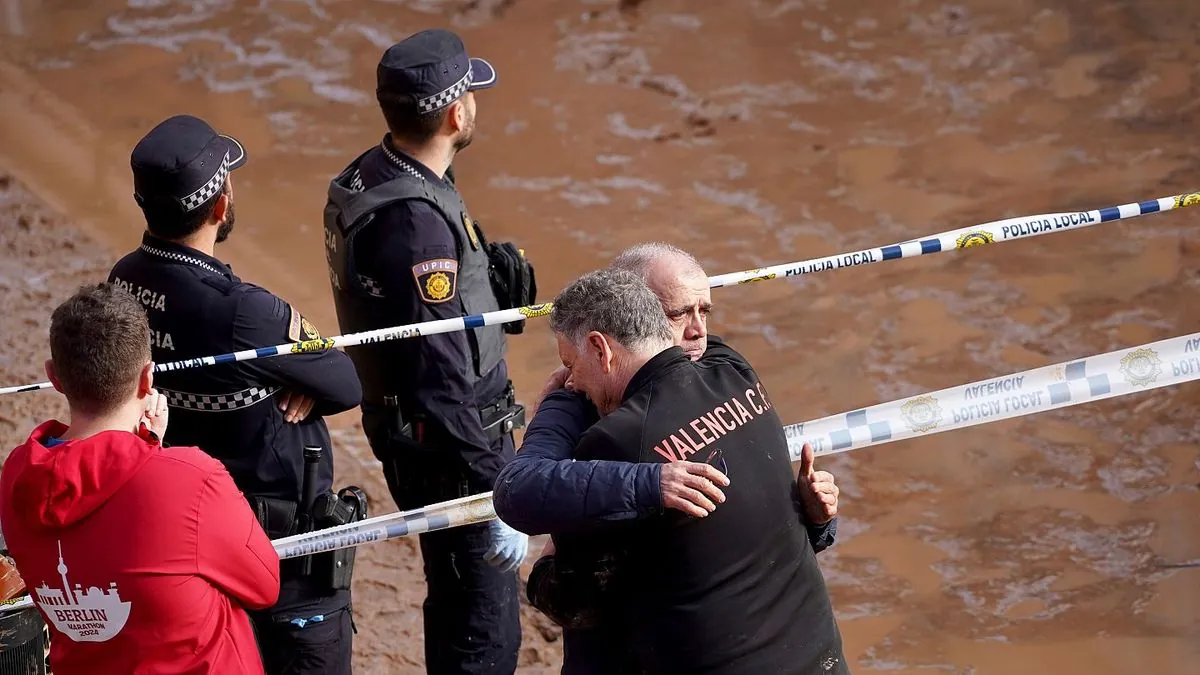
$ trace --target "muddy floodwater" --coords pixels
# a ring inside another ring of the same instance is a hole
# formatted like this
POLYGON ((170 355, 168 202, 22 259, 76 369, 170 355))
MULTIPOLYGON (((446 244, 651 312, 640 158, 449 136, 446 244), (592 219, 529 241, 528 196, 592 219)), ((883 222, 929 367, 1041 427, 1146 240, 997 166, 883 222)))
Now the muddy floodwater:
MULTIPOLYGON (((458 184, 489 237, 516 241, 532 257, 545 298, 631 243, 659 238, 690 249, 712 274, 875 247, 1010 216, 1084 211, 1200 189, 1200 4, 1191 0, 901 0, 862 2, 811 0, 0 0, 0 386, 41 380, 48 309, 137 244, 144 224, 133 202, 128 152, 139 137, 168 114, 193 113, 246 142, 251 162, 237 173, 238 229, 217 251, 245 279, 267 286, 302 309, 326 336, 336 331, 319 222, 328 178, 385 133, 374 100, 374 67, 383 48, 430 25, 453 28, 499 71, 499 86, 478 95, 477 140, 457 161, 458 184)), ((840 537, 821 557, 855 673, 1200 674, 1200 384, 1193 383, 818 459, 842 484, 840 537)), ((784 421, 794 422, 1196 331, 1200 321, 1200 211, 1186 209, 1011 242, 716 290, 712 327, 756 364, 784 421)), ((357 673, 420 673, 422 576, 417 548, 406 540, 363 547, 356 572, 357 673)), ((394 509, 352 412, 333 419, 340 482, 365 486, 379 514, 394 509)), ((511 339, 510 369, 523 399, 533 396, 558 359, 544 320, 511 339)), ((62 404, 53 393, 39 392, 0 399, 0 441, 9 449, 62 404)), ((521 673, 557 673, 561 656, 558 630, 526 607, 521 673)))

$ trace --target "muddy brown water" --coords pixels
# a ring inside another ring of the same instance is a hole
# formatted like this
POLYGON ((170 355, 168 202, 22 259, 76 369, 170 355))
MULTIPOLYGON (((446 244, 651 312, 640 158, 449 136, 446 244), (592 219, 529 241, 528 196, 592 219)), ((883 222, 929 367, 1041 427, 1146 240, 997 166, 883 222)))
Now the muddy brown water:
MULTIPOLYGON (((237 176, 238 228, 218 252, 237 272, 300 305, 325 334, 337 333, 323 257, 320 219, 328 177, 384 133, 372 101, 374 66, 382 49, 410 32, 434 25, 454 28, 500 71, 499 87, 480 94, 477 139, 458 161, 461 188, 489 236, 514 240, 531 254, 547 295, 631 243, 660 238, 695 251, 711 274, 877 246, 1001 217, 1098 208, 1199 188, 1200 5, 1182 0, 1109 2, 1084 0, 846 3, 818 0, 603 1, 169 0, 0 0, 0 164, 9 174, 1 201, 4 384, 41 380, 46 312, 81 280, 102 275, 116 255, 135 246, 143 223, 131 199, 128 150, 159 119, 183 111, 201 116, 245 141, 252 160, 237 176)), ((1200 673, 1200 388, 1187 385, 840 455, 821 462, 843 485, 841 534, 836 547, 820 556, 856 673, 1200 673)), ((1200 317, 1200 214, 1182 211, 989 247, 719 290, 713 329, 741 348, 763 373, 784 419, 794 421, 1195 331, 1200 317)), ((420 565, 411 541, 364 548, 357 577, 357 673, 421 672, 420 565)), ((339 481, 364 484, 382 513, 393 508, 351 413, 338 417, 339 481)), ((519 390, 530 396, 557 362, 545 323, 512 340, 510 362, 519 390)), ((9 448, 60 402, 51 393, 0 400, 0 433, 9 448)), ((557 673, 560 655, 555 629, 527 610, 521 672, 557 673)))

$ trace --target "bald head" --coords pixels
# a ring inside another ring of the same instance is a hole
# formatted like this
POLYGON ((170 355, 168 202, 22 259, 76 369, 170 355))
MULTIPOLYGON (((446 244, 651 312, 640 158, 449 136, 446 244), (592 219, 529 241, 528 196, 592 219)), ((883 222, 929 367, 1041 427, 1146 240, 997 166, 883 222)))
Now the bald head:
POLYGON ((620 253, 610 266, 640 275, 659 300, 667 317, 671 323, 676 345, 681 346, 692 360, 698 360, 707 347, 707 319, 712 307, 708 277, 696 259, 684 250, 666 243, 654 242, 634 246, 620 253))

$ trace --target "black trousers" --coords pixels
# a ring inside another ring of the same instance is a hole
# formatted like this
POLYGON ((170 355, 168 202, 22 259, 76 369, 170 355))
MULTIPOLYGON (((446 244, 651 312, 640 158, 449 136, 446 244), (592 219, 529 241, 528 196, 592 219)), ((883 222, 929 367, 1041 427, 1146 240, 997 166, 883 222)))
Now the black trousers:
MULTIPOLYGON (((284 571, 279 602, 274 607, 249 613, 256 636, 266 675, 352 675, 353 633, 351 598, 349 589, 332 592, 315 587, 306 580, 290 578, 290 569, 284 571)), ((283 561, 289 569, 292 561, 283 561)))
MULTIPOLYGON (((428 595, 423 604, 426 670, 429 675, 511 675, 515 672, 521 639, 518 578, 515 571, 503 573, 482 559, 491 543, 488 523, 456 527, 419 535, 428 595)), ((467 495, 447 494, 444 488, 430 488, 430 484, 453 485, 455 480, 444 480, 459 470, 448 458, 450 452, 411 454, 400 450, 383 462, 385 477, 398 508, 407 510, 467 495)), ((497 444, 496 451, 512 455, 512 437, 504 436, 497 444)))

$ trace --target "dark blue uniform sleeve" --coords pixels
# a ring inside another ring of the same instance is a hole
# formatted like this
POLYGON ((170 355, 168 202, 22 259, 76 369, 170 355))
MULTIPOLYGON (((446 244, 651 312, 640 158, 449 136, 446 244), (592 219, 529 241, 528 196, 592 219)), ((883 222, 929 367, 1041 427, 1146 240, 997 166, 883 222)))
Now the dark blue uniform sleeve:
POLYGON ((497 514, 507 524, 530 535, 584 531, 592 527, 662 513, 660 482, 662 464, 603 461, 574 461, 572 455, 583 434, 594 421, 594 413, 584 397, 566 390, 559 390, 548 395, 541 403, 529 425, 518 453, 500 472, 494 488, 494 502, 497 514))
MULTIPOLYGON (((418 266, 429 261, 448 260, 459 261, 456 238, 440 215, 424 202, 406 201, 381 211, 363 243, 369 243, 362 254, 373 258, 371 266, 393 313, 390 325, 401 325, 463 316, 467 312, 457 290, 457 275, 450 278, 448 288, 439 288, 436 298, 419 281, 418 266)), ((412 397, 430 418, 462 445, 460 449, 469 467, 475 463, 469 459, 492 453, 479 416, 473 374, 473 354, 465 330, 398 341, 395 346, 413 368, 413 381, 408 383, 412 397)), ((490 487, 495 476, 479 476, 490 487)))
MULTIPOLYGON (((310 417, 333 415, 355 407, 361 403, 362 391, 357 374, 349 357, 337 349, 322 352, 283 355, 242 362, 242 366, 266 381, 273 382, 287 389, 314 399, 315 403, 310 417)), ((319 338, 317 328, 288 303, 259 287, 250 286, 239 299, 232 328, 234 349, 239 350, 319 338)))
POLYGON ((824 525, 811 525, 806 522, 805 524, 810 543, 815 553, 819 553, 833 545, 836 537, 837 523, 837 516, 824 525))
MULTIPOLYGON (((803 506, 797 503, 797 507, 802 522, 805 526, 809 539, 814 551, 818 553, 833 545, 836 537, 837 519, 836 517, 824 525, 814 525, 807 522, 803 515, 803 506)), ((724 359, 732 361, 745 368, 752 368, 746 360, 741 355, 726 344, 720 337, 709 334, 708 339, 708 345, 705 352, 701 357, 701 361, 708 359, 724 359)))

